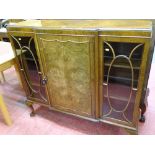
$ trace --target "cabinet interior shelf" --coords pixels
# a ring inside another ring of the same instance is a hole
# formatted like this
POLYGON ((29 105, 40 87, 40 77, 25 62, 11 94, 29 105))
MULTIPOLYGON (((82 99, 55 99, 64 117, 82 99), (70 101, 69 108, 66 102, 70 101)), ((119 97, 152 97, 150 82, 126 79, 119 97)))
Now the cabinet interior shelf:
MULTIPOLYGON (((106 86, 109 85, 105 82, 104 81, 102 85, 104 86, 106 86)), ((132 88, 133 91, 137 91, 137 88, 135 87, 132 88)))
MULTIPOLYGON (((110 84, 109 87, 109 98, 115 100, 123 101, 127 102, 128 101, 131 87, 117 84, 110 84)), ((132 93, 131 102, 134 102, 135 96, 134 98, 135 94, 136 90, 137 92, 137 88, 133 88, 132 91, 133 91, 132 93)), ((106 87, 103 87, 103 89, 104 95, 102 95, 106 98, 108 98, 107 94, 106 90, 107 91, 106 87)), ((107 83, 103 83, 103 86, 107 86, 107 83)))
MULTIPOLYGON (((111 59, 112 61, 113 57, 111 56, 104 55, 104 58, 107 59, 111 59)), ((141 61, 141 59, 139 58, 132 58, 131 60, 137 61, 141 61)))
MULTIPOLYGON (((33 61, 35 60, 33 58, 26 57, 22 58, 29 61, 33 61)), ((35 59, 37 61, 39 60, 35 59)))
MULTIPOLYGON (((133 81, 132 80, 131 78, 123 77, 113 76, 109 76, 109 79, 113 79, 116 80, 114 79, 118 80, 129 81, 133 81)), ((133 80, 135 82, 138 82, 138 80, 136 79, 133 80)), ((107 78, 107 75, 104 75, 105 78, 107 78)))
MULTIPOLYGON (((121 101, 127 102, 128 100, 128 99, 123 97, 117 96, 109 96, 110 99, 121 101)), ((108 96, 106 95, 103 96, 106 98, 108 98, 108 96)))
MULTIPOLYGON (((118 60, 116 64, 115 61, 112 66, 112 67, 123 68, 127 69, 131 69, 129 62, 128 62, 124 59, 122 59, 122 60, 118 62, 118 60)), ((139 59, 131 59, 132 65, 133 65, 133 69, 139 70, 140 68, 141 60, 139 59)), ((112 58, 110 57, 106 58, 104 58, 104 65, 108 67, 109 67, 112 61, 112 58)))

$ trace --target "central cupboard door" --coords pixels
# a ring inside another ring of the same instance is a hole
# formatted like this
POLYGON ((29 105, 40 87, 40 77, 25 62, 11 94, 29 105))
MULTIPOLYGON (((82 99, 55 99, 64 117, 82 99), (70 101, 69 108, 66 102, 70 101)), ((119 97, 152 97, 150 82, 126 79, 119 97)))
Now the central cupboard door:
POLYGON ((41 59, 42 61, 45 74, 45 77, 47 81, 48 92, 50 99, 52 107, 56 108, 56 109, 72 113, 89 117, 95 117, 94 110, 95 103, 94 98, 94 35, 68 35, 54 34, 51 31, 47 33, 37 33, 36 37, 37 39, 38 45, 40 52, 41 59))

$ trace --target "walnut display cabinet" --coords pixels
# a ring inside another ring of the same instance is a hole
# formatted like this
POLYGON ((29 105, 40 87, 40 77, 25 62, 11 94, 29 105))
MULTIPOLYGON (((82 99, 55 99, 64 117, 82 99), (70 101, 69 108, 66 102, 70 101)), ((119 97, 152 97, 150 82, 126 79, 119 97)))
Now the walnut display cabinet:
POLYGON ((143 20, 29 20, 12 25, 8 25, 7 29, 10 40, 16 56, 16 61, 19 68, 24 90, 25 90, 27 98, 27 103, 32 109, 31 115, 36 114, 32 105, 36 103, 54 110, 56 110, 83 118, 98 122, 103 122, 125 128, 130 134, 138 134, 138 120, 144 121, 144 113, 146 109, 145 98, 147 90, 147 86, 153 51, 152 22, 143 20))

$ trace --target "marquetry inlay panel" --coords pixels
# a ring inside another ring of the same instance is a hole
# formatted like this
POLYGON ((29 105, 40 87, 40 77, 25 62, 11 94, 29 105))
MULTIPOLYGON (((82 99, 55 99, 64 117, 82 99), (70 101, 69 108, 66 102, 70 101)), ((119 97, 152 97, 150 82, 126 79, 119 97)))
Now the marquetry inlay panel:
POLYGON ((46 75, 48 79, 48 86, 52 104, 55 107, 65 109, 73 112, 74 113, 82 113, 85 115, 91 115, 91 72, 90 67, 91 69, 90 50, 90 43, 89 39, 85 41, 60 40, 58 39, 48 40, 41 38, 40 38, 43 49, 43 56, 45 64, 46 70, 46 75))

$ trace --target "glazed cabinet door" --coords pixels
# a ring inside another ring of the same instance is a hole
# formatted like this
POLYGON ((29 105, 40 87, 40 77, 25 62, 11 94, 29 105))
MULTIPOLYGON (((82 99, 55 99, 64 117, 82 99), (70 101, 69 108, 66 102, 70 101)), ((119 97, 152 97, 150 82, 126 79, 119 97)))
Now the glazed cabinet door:
POLYGON ((41 56, 45 74, 46 73, 48 90, 52 107, 62 111, 68 112, 70 113, 88 117, 95 117, 95 113, 94 109, 95 103, 94 95, 95 83, 94 67, 95 35, 77 35, 71 34, 73 35, 67 34, 65 35, 61 34, 57 34, 54 30, 49 32, 39 33, 36 35, 38 43, 38 47, 41 56))
POLYGON ((136 131, 137 131, 137 126, 139 118, 139 110, 140 100, 144 82, 144 78, 146 69, 147 60, 149 48, 149 39, 138 38, 108 37, 100 36, 99 40, 100 54, 100 94, 100 113, 101 121, 136 131))
POLYGON ((34 101, 39 102, 44 104, 48 104, 48 102, 46 90, 46 85, 42 83, 42 79, 43 80, 41 68, 38 56, 36 50, 35 45, 34 38, 33 34, 18 32, 12 32, 14 33, 9 32, 9 37, 16 56, 16 61, 18 65, 21 78, 23 85, 23 87, 25 90, 27 98, 30 101, 34 101))

